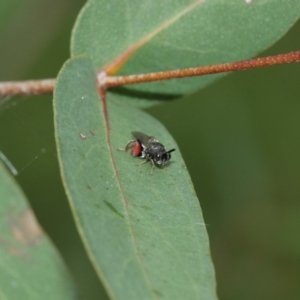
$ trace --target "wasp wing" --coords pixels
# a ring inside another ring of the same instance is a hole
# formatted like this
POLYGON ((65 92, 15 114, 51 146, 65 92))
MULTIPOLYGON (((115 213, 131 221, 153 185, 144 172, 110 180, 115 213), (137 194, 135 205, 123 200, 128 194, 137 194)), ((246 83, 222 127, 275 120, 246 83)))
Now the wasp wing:
POLYGON ((147 147, 149 143, 149 141, 155 141, 153 140, 157 141, 156 140, 153 136, 149 136, 143 133, 134 131, 133 133, 132 131, 132 135, 145 147, 147 147))

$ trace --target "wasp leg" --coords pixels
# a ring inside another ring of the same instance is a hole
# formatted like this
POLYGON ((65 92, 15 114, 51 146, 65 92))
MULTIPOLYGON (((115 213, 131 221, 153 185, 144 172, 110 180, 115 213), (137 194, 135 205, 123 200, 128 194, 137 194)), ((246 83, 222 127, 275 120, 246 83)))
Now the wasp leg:
POLYGON ((148 162, 150 160, 146 160, 138 164, 138 166, 142 166, 141 165, 148 162))
POLYGON ((146 163, 150 161, 152 166, 151 167, 151 172, 150 172, 152 176, 153 174, 153 170, 155 166, 154 161, 151 159, 146 159, 146 160, 138 164, 138 166, 142 166, 141 165, 146 163))
POLYGON ((125 146, 125 148, 119 148, 116 150, 123 151, 127 152, 127 151, 135 142, 135 140, 130 140, 125 146))
POLYGON ((154 166, 155 166, 154 162, 151 158, 150 162, 151 160, 151 165, 152 165, 151 170, 150 174, 151 173, 152 176, 153 174, 154 166))

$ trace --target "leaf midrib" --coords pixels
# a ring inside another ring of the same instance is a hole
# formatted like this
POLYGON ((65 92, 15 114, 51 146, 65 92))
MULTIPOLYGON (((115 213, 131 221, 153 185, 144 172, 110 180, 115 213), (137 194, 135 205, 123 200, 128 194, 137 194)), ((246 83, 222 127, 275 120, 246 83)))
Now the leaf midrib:
POLYGON ((127 199, 120 179, 112 149, 112 146, 110 136, 110 128, 107 108, 106 97, 106 91, 102 91, 100 94, 102 108, 102 112, 104 117, 105 123, 105 127, 107 142, 109 149, 109 153, 111 158, 113 171, 115 175, 116 180, 119 187, 121 197, 123 201, 124 207, 126 212, 126 216, 128 223, 129 230, 133 246, 134 247, 137 260, 146 282, 148 286, 153 299, 157 299, 157 297, 153 290, 151 282, 149 276, 142 263, 142 259, 138 248, 130 216, 128 206, 129 208, 129 203, 127 199))
POLYGON ((128 48, 126 50, 113 60, 113 61, 103 68, 106 72, 107 74, 112 75, 113 75, 118 72, 130 57, 140 48, 161 32, 166 29, 179 20, 180 20, 180 18, 184 16, 191 11, 196 7, 205 2, 205 0, 197 0, 189 5, 183 10, 179 13, 174 16, 163 23, 151 32, 144 37, 143 37, 137 42, 128 48))

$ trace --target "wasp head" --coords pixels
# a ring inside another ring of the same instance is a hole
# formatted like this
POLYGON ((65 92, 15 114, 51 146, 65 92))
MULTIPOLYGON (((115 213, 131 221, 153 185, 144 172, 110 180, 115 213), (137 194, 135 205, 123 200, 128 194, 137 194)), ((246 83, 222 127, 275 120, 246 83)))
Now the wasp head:
POLYGON ((161 152, 162 153, 157 153, 155 157, 154 158, 155 163, 159 165, 163 165, 162 166, 166 164, 171 158, 171 152, 175 151, 175 149, 170 149, 172 150, 161 152))

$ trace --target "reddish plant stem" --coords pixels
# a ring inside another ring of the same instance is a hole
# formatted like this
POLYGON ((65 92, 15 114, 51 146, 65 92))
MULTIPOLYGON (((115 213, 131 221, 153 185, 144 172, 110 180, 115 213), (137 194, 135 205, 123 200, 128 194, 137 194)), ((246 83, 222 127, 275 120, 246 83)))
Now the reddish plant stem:
POLYGON ((15 95, 32 95, 45 94, 49 94, 53 92, 55 83, 55 79, 45 79, 43 80, 32 80, 26 81, 4 82, 0 82, 0 96, 15 95))
MULTIPOLYGON (((211 74, 244 70, 288 63, 296 62, 300 61, 300 51, 296 51, 290 53, 241 61, 200 67, 159 72, 125 76, 108 76, 102 71, 98 76, 99 85, 103 88, 107 88, 124 85, 164 80, 187 77, 206 75, 211 74)), ((9 82, 4 82, 0 83, 0 96, 27 95, 47 94, 53 92, 55 83, 55 79, 46 79, 44 80, 37 80, 9 82)))
POLYGON ((107 88, 123 85, 129 84, 133 84, 156 81, 162 80, 166 80, 178 78, 198 76, 218 73, 235 71, 244 70, 263 67, 282 64, 300 61, 300 51, 291 52, 291 53, 253 59, 236 62, 212 65, 185 69, 180 69, 176 70, 142 74, 138 75, 120 76, 108 76, 102 79, 103 80, 99 83, 103 86, 107 88))

